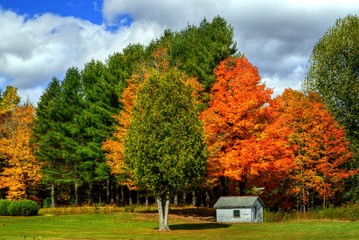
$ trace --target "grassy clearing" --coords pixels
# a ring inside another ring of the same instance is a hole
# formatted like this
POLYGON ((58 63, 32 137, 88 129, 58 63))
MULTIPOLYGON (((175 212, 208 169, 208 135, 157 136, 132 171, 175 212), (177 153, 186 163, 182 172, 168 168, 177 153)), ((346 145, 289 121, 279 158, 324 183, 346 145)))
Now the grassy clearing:
MULTIPOLYGON (((0 217, 0 240, 5 239, 358 239, 359 233, 359 222, 329 221, 290 221, 275 223, 251 224, 220 224, 213 222, 213 219, 206 217, 203 210, 200 210, 200 216, 194 216, 193 211, 176 209, 170 210, 176 213, 169 216, 171 232, 158 232, 157 214, 151 208, 149 212, 125 212, 125 208, 112 208, 116 212, 109 213, 110 209, 101 208, 96 211, 107 211, 107 213, 85 213, 85 209, 82 209, 82 214, 73 214, 57 215, 48 211, 46 214, 43 209, 40 213, 44 215, 32 217, 0 217)), ((89 208, 86 211, 93 211, 93 209, 89 208)))

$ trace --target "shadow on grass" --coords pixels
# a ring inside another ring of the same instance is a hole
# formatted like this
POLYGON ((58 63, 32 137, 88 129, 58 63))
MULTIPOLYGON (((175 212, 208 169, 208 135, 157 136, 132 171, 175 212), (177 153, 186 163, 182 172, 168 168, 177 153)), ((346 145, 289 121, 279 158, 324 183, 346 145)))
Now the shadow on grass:
MULTIPOLYGON (((180 216, 187 217, 191 216, 192 217, 202 217, 206 218, 213 217, 215 216, 214 211, 214 209, 205 207, 179 207, 175 208, 171 208, 169 211, 170 214, 174 214, 180 216)), ((158 209, 143 208, 133 212, 144 213, 158 213, 158 209)))
POLYGON ((197 217, 209 217, 214 216, 214 212, 212 208, 200 207, 196 207, 198 208, 184 208, 170 209, 170 213, 186 217, 188 216, 197 217))
POLYGON ((170 225, 170 229, 173 230, 201 230, 212 229, 227 228, 231 226, 229 224, 211 223, 199 223, 197 224, 178 224, 170 225))

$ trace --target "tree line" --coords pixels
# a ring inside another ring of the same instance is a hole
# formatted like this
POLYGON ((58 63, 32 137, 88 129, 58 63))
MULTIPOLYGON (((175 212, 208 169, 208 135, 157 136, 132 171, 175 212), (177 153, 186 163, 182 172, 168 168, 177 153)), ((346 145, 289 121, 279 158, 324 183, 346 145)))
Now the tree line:
MULTIPOLYGON (((166 30, 161 37, 147 45, 131 44, 120 53, 114 53, 104 62, 92 60, 81 70, 74 67, 68 69, 63 80, 53 78, 42 95, 36 108, 29 103, 21 104, 15 88, 8 86, 0 95, 0 197, 11 199, 34 199, 50 206, 108 203, 122 205, 136 203, 157 202, 165 222, 169 202, 210 206, 222 195, 260 195, 266 205, 274 209, 295 209, 303 211, 320 206, 358 200, 358 150, 357 146, 358 120, 358 46, 353 44, 359 37, 358 17, 350 15, 336 23, 315 46, 310 62, 309 73, 303 84, 303 91, 287 89, 279 96, 273 97, 273 92, 262 82, 257 70, 243 54, 238 53, 233 37, 233 29, 222 17, 216 17, 210 22, 205 19, 198 26, 190 25, 180 32, 166 30)), ((166 223, 162 221, 162 227, 166 230, 166 223)))

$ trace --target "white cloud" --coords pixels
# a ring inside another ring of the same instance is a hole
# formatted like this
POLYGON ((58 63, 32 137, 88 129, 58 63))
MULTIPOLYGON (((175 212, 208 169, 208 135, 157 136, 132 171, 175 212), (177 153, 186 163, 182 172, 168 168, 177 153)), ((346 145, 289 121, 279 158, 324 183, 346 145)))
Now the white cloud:
POLYGON ((264 74, 262 77, 262 82, 266 84, 267 87, 273 89, 274 95, 275 96, 279 95, 287 88, 291 88, 297 90, 301 90, 302 86, 302 82, 305 77, 307 73, 306 68, 299 66, 297 66, 293 71, 283 76, 278 74, 264 74))
POLYGON ((19 89, 18 92, 19 96, 21 96, 22 102, 30 101, 30 103, 36 103, 43 93, 44 90, 43 87, 39 86, 36 87, 24 89, 19 89))
POLYGON ((0 44, 0 89, 5 87, 7 83, 19 89, 19 92, 27 94, 32 101, 37 102, 39 87, 43 89, 49 80, 54 76, 61 78, 69 67, 74 66, 82 68, 84 64, 92 59, 98 59, 104 61, 109 55, 120 51, 131 42, 138 42, 146 44, 162 33, 164 29, 154 23, 145 24, 143 23, 135 23, 128 28, 122 28, 115 32, 106 31, 106 25, 96 25, 86 21, 72 17, 63 17, 48 13, 30 18, 17 15, 10 11, 0 10, 0 21, 2 40, 0 44), (34 91, 28 90, 34 88, 34 91))
POLYGON ((275 0, 271 1, 265 0, 226 0, 220 1, 190 0, 183 1, 139 0, 135 1, 121 0, 105 0, 103 8, 104 17, 108 22, 112 22, 125 13, 131 14, 135 22, 154 22, 167 28, 178 30, 182 29, 188 24, 197 24, 205 17, 210 20, 217 15, 224 17, 235 29, 235 39, 238 43, 239 51, 245 54, 252 63, 258 67, 262 75, 271 76, 281 78, 277 82, 280 88, 284 88, 289 80, 283 80, 299 67, 306 66, 314 45, 323 35, 328 28, 334 25, 336 19, 350 14, 357 13, 353 9, 359 9, 359 1, 347 0, 320 0, 316 1, 306 0, 302 1, 292 0, 275 0))
POLYGON ((218 7, 222 7, 228 1, 223 1, 220 3, 216 1, 209 2, 205 0, 188 0, 184 1, 178 0, 165 1, 159 0, 153 0, 149 1, 145 0, 132 1, 124 0, 104 0, 103 13, 105 21, 109 24, 115 23, 121 15, 130 14, 136 22, 155 22, 166 28, 169 28, 177 30, 184 28, 187 23, 197 23, 205 17, 212 19, 214 16, 218 15, 218 7))
POLYGON ((169 28, 175 31, 181 30, 189 24, 197 24, 205 17, 209 20, 218 15, 222 16, 234 27, 235 39, 238 43, 238 49, 257 67, 264 81, 279 94, 285 87, 299 88, 302 80, 305 76, 307 62, 310 56, 313 46, 323 35, 328 28, 334 25, 336 19, 351 14, 358 14, 359 1, 341 0, 304 0, 300 1, 292 0, 225 0, 221 1, 191 0, 182 1, 142 0, 133 1, 127 0, 104 0, 102 8, 104 20, 104 24, 98 25, 73 17, 63 17, 48 13, 32 17, 18 15, 10 11, 0 9, 0 32, 2 39, 0 43, 0 90, 6 84, 10 84, 18 88, 23 93, 29 94, 30 99, 35 99, 39 92, 53 76, 63 77, 68 67, 75 66, 82 68, 85 63, 92 59, 104 60, 111 54, 122 49, 130 43, 148 43, 153 39, 160 36, 165 28, 169 28), (124 26, 112 32, 105 29, 112 24, 119 24, 124 26), (126 27, 129 21, 133 21, 131 25, 126 27), (31 88, 35 89, 32 94, 31 88))

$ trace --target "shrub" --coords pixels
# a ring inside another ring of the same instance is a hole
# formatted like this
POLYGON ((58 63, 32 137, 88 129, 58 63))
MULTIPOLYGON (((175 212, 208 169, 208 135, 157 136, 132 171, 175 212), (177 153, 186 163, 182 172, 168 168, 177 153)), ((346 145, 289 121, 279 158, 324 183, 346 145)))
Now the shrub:
POLYGON ((52 202, 51 197, 48 197, 43 200, 43 204, 42 204, 44 208, 50 208, 52 206, 52 202))
POLYGON ((18 201, 11 201, 9 205, 8 206, 7 211, 7 215, 13 216, 17 216, 21 215, 21 203, 18 201))
POLYGON ((32 216, 37 215, 40 208, 38 204, 35 202, 31 200, 23 200, 20 202, 21 208, 21 215, 24 216, 32 216))
POLYGON ((37 215, 40 208, 38 204, 35 202, 31 200, 13 201, 6 200, 4 199, 0 199, 0 215, 7 216, 32 216, 37 215))
POLYGON ((8 215, 7 207, 8 209, 8 207, 11 202, 9 200, 5 199, 0 199, 0 215, 6 216, 7 215, 8 215))

